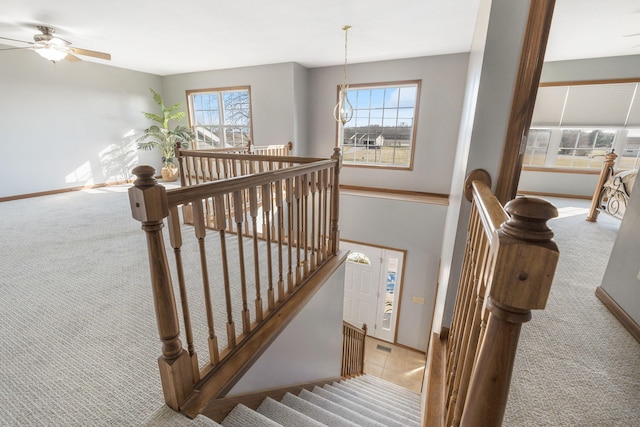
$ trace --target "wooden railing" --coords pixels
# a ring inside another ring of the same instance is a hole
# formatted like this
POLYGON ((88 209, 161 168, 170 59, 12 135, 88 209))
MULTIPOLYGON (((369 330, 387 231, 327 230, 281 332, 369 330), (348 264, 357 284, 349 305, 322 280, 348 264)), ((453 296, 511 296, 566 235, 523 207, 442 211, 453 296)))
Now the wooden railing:
POLYGON ((343 337, 342 360, 341 376, 347 378, 362 375, 364 371, 365 341, 367 333, 367 325, 364 323, 361 329, 343 320, 343 337))
POLYGON ((617 156, 612 149, 612 151, 606 154, 602 167, 598 182, 593 194, 590 209, 588 214, 586 220, 590 222, 596 222, 601 206, 601 201, 604 190, 604 185, 609 178, 615 175, 614 166, 617 156))
POLYGON ((194 417, 209 399, 223 396, 286 323, 286 316, 280 313, 287 306, 289 315, 299 309, 290 304, 302 304, 308 281, 315 280, 338 252, 338 219, 340 152, 336 149, 333 158, 324 160, 300 159, 300 165, 197 185, 168 190, 154 179, 154 168, 141 165, 132 171, 138 177, 129 193, 133 217, 141 222, 147 238, 151 280, 162 352, 158 361, 166 405, 194 417), (192 206, 193 227, 182 225, 179 207, 192 206), (162 229, 166 225, 174 260, 170 264, 162 229), (265 227, 264 240, 258 241, 257 223, 262 221, 264 216, 265 227), (197 348, 207 350, 204 363, 199 364, 197 348), (230 220, 235 224, 236 235, 228 235, 230 220), (211 218, 214 232, 207 232, 207 221, 211 218), (180 322, 183 328, 186 348, 182 344, 180 322), (274 199, 274 205, 257 201, 274 199), (250 237, 245 237, 245 227, 251 229, 250 237), (252 255, 244 255, 246 245, 252 255), (276 225, 272 228, 271 218, 275 218, 276 225), (174 295, 181 301, 178 307, 174 295))
POLYGON ((193 185, 223 179, 251 174, 284 167, 288 160, 282 158, 291 156, 293 146, 290 141, 288 144, 279 145, 236 147, 191 150, 183 149, 178 145, 176 149, 176 158, 178 162, 181 184, 182 186, 193 185), (256 156, 264 156, 261 161, 254 160, 250 168, 239 164, 232 155, 250 154, 256 156))
POLYGON ((426 426, 500 426, 504 414, 521 325, 531 319, 531 309, 544 309, 548 297, 559 254, 552 232, 545 222, 557 215, 556 207, 541 199, 523 197, 514 199, 503 208, 492 193, 487 183, 475 179, 487 174, 472 174, 467 186, 472 202, 465 253, 455 304, 453 320, 447 337, 436 334, 432 337, 428 374, 426 426))

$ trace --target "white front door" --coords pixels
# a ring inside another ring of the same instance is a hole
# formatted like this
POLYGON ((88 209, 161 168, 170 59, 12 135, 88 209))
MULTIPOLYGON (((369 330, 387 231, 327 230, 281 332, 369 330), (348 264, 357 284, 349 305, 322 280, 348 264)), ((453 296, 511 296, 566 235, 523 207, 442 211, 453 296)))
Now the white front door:
POLYGON ((344 320, 360 328, 366 322, 368 329, 368 335, 390 342, 394 342, 397 316, 397 307, 404 253, 397 251, 347 242, 340 242, 340 249, 352 251, 346 263, 344 298, 344 320))
MULTIPOLYGON (((351 260, 347 261, 346 266, 344 300, 344 320, 351 323, 355 326, 361 327, 365 323, 372 330, 376 321, 378 301, 378 285, 380 273, 380 254, 368 254, 349 248, 351 251, 351 260)), ((342 242, 340 247, 343 248, 342 242)))

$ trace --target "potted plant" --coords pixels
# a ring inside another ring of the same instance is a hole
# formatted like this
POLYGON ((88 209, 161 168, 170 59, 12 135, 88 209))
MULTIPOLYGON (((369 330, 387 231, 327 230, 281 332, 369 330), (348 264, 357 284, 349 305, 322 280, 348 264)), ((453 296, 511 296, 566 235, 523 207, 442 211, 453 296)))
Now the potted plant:
POLYGON ((156 123, 144 130, 142 135, 136 140, 139 149, 146 150, 151 150, 157 148, 161 151, 163 164, 162 175, 163 180, 168 181, 175 181, 178 177, 178 169, 174 162, 175 152, 175 148, 179 141, 185 148, 194 137, 194 134, 189 127, 182 125, 178 125, 171 129, 169 127, 170 121, 183 119, 185 115, 184 111, 179 111, 181 104, 177 103, 167 108, 160 94, 150 88, 155 103, 159 106, 161 110, 160 114, 145 112, 143 114, 146 118, 156 123))

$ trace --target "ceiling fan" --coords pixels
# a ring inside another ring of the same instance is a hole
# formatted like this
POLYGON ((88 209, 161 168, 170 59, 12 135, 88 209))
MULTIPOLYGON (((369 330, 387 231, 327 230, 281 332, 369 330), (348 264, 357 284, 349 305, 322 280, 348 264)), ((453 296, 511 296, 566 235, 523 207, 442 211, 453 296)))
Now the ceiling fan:
POLYGON ((4 37, 0 37, 0 40, 8 40, 28 44, 31 46, 10 48, 1 50, 32 49, 45 58, 55 63, 63 59, 71 61, 79 61, 80 59, 75 55, 82 55, 107 60, 111 59, 111 54, 81 48, 71 47, 71 42, 62 39, 53 35, 55 31, 53 28, 45 26, 37 26, 37 29, 42 33, 34 35, 34 42, 23 41, 4 37))

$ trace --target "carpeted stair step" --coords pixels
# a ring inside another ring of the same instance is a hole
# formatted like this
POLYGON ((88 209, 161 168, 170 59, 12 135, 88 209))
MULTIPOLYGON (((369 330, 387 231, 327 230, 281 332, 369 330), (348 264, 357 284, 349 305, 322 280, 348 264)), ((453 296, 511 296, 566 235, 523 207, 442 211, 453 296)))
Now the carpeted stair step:
POLYGON ((398 385, 387 381, 377 377, 370 375, 364 375, 348 380, 357 383, 364 383, 379 387, 384 387, 388 393, 392 393, 397 396, 402 397, 414 402, 419 405, 420 403, 420 394, 409 390, 398 385))
POLYGON ((399 409, 413 413, 417 411, 416 405, 412 402, 409 402, 405 399, 395 396, 391 393, 387 393, 379 388, 346 381, 343 381, 339 383, 334 383, 342 386, 344 390, 350 393, 356 394, 358 397, 367 399, 376 402, 384 402, 393 405, 399 409))
POLYGON ((222 422, 222 427, 275 427, 280 426, 280 424, 253 410, 242 404, 238 404, 234 408, 224 419, 222 422))
POLYGON ((376 402, 359 397, 339 389, 329 384, 326 384, 322 387, 333 394, 344 398, 370 409, 382 411, 385 415, 389 414, 393 414, 392 418, 405 423, 405 425, 420 425, 420 417, 399 410, 394 406, 388 403, 382 402, 376 402))
POLYGON ((385 427, 385 425, 367 417, 366 415, 359 413, 335 403, 319 395, 304 389, 300 391, 298 396, 303 399, 313 404, 330 412, 354 423, 361 426, 374 427, 385 427))
POLYGON ((407 424, 411 422, 405 418, 399 419, 398 415, 394 412, 386 411, 382 408, 377 408, 373 409, 367 406, 359 404, 353 400, 339 396, 326 389, 315 386, 312 392, 334 403, 380 423, 388 427, 404 427, 410 425, 414 425, 418 427, 418 424, 407 424))
POLYGON ((267 397, 260 405, 257 409, 258 412, 281 425, 287 427, 299 427, 303 426, 308 427, 321 427, 326 425, 315 420, 271 398, 267 397))
POLYGON ((408 404, 411 406, 420 404, 420 395, 412 392, 406 389, 400 389, 403 391, 399 391, 395 388, 400 387, 380 379, 371 380, 371 379, 364 380, 364 379, 355 378, 341 382, 343 383, 375 394, 382 395, 386 398, 408 404))
POLYGON ((367 400, 371 402, 383 404, 394 407, 401 412, 410 414, 413 416, 419 416, 419 406, 401 399, 386 396, 378 389, 372 389, 353 384, 348 381, 341 382, 334 382, 332 385, 337 388, 362 399, 367 400))
POLYGON ((151 414, 139 425, 143 427, 221 427, 220 425, 211 419, 201 415, 199 415, 193 419, 188 418, 183 414, 173 410, 165 405, 164 405, 151 414))
POLYGON ((311 403, 306 400, 294 395, 290 393, 288 393, 282 398, 281 403, 306 415, 325 425, 335 427, 356 427, 359 425, 352 422, 322 408, 311 403))

